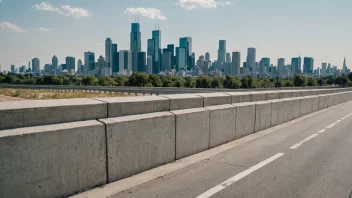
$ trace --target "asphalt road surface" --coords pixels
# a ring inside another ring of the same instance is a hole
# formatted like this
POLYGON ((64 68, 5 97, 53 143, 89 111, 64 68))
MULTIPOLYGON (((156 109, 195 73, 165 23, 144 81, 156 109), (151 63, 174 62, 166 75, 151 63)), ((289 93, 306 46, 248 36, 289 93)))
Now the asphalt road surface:
POLYGON ((302 121, 283 128, 275 132, 236 147, 184 168, 117 194, 112 197, 130 198, 134 197, 145 198, 166 197, 171 198, 186 197, 199 198, 216 197, 223 198, 227 197, 274 198, 293 198, 300 197, 309 198, 313 197, 320 198, 349 198, 352 190, 352 101, 327 110, 302 121))

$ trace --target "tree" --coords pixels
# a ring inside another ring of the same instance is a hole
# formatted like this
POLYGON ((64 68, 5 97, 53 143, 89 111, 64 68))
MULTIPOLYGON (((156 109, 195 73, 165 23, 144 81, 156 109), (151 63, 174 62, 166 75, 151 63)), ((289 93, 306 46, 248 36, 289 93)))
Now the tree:
POLYGON ((352 72, 350 72, 347 76, 350 81, 352 81, 352 72))
POLYGON ((149 77, 149 81, 153 86, 154 87, 161 87, 162 85, 162 84, 161 80, 159 76, 155 74, 150 74, 149 77))
POLYGON ((308 78, 307 85, 308 86, 317 86, 317 81, 313 78, 308 78))
POLYGON ((242 86, 240 87, 245 88, 255 88, 257 87, 255 79, 254 80, 252 76, 247 76, 241 79, 242 86))
POLYGON ((305 77, 301 75, 295 74, 297 75, 294 75, 293 79, 293 83, 295 87, 304 87, 308 84, 307 83, 306 77, 305 77))
POLYGON ((94 86, 99 85, 98 79, 96 77, 92 76, 84 76, 82 79, 82 84, 88 86, 94 86))
POLYGON ((133 73, 129 78, 128 83, 129 86, 134 86, 143 87, 148 83, 149 79, 149 75, 148 75, 144 73, 136 72, 137 73, 133 73))
POLYGON ((211 88, 212 82, 212 78, 207 76, 201 76, 197 78, 196 81, 196 87, 199 88, 211 88))
POLYGON ((326 84, 325 80, 321 78, 317 80, 317 85, 320 86, 325 86, 326 84))
POLYGON ((222 84, 221 83, 219 78, 213 78, 211 82, 211 88, 223 88, 222 84))
POLYGON ((340 86, 345 86, 349 84, 349 79, 345 76, 340 76, 335 79, 335 84, 342 85, 340 86))
POLYGON ((118 76, 114 78, 115 82, 117 82, 117 86, 126 86, 124 85, 128 84, 128 82, 129 78, 125 76, 118 76))
POLYGON ((226 76, 222 84, 223 84, 223 87, 230 89, 237 89, 241 87, 241 80, 237 77, 226 75, 226 76))
POLYGON ((174 85, 179 88, 181 87, 185 87, 184 86, 186 82, 185 79, 181 78, 177 78, 174 82, 174 85))
POLYGON ((195 88, 196 86, 196 80, 192 77, 187 77, 183 78, 185 79, 185 87, 191 88, 195 88))

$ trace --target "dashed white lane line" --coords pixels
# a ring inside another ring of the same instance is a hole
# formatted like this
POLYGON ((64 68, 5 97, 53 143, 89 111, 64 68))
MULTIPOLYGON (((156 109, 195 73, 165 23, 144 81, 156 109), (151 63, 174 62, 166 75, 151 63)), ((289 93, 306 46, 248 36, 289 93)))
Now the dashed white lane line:
POLYGON ((214 187, 202 194, 196 197, 197 198, 208 198, 219 192, 229 186, 236 182, 252 173, 257 170, 263 167, 284 155, 284 153, 279 153, 259 163, 240 173, 229 179, 218 185, 214 187))
POLYGON ((320 134, 314 134, 310 136, 298 143, 290 147, 290 149, 295 149, 302 145, 304 143, 314 138, 320 134))
POLYGON ((337 119, 336 124, 342 121, 343 120, 338 120, 337 119))
POLYGON ((326 132, 326 129, 323 129, 318 132, 318 133, 322 133, 326 132))
POLYGON ((337 124, 335 123, 332 124, 325 128, 329 129, 335 126, 337 124))

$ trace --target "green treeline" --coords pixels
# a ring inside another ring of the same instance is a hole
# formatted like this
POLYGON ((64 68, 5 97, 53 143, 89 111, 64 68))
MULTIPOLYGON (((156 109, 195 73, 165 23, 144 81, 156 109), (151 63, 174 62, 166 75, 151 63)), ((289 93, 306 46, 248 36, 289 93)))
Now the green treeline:
POLYGON ((198 88, 227 88, 231 89, 248 88, 260 88, 283 87, 294 87, 317 86, 333 85, 348 86, 352 85, 351 83, 352 79, 352 73, 347 76, 340 76, 336 78, 330 77, 326 77, 317 79, 305 77, 301 75, 296 75, 292 78, 279 79, 273 78, 260 79, 249 76, 241 78, 230 76, 223 78, 205 76, 195 77, 183 77, 161 76, 153 74, 137 73, 133 73, 130 77, 120 76, 113 76, 109 77, 103 76, 98 77, 92 76, 34 76, 30 74, 20 75, 22 74, 9 74, 5 75, 0 73, 0 83, 17 84, 46 85, 67 85, 90 86, 125 86, 148 87, 175 87, 198 88))

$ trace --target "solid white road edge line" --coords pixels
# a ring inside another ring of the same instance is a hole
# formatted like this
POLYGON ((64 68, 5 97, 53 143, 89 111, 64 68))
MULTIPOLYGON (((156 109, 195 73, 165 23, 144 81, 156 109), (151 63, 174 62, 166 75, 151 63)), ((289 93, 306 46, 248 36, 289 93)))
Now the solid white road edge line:
POLYGON ((236 182, 252 173, 257 170, 261 168, 279 158, 285 154, 283 153, 279 153, 259 163, 240 173, 231 178, 216 186, 202 194, 196 197, 197 198, 208 198, 212 196, 222 190, 236 182))
POLYGON ((290 147, 290 149, 295 149, 302 145, 304 143, 312 139, 317 136, 318 136, 318 134, 314 134, 310 136, 298 143, 290 147))

